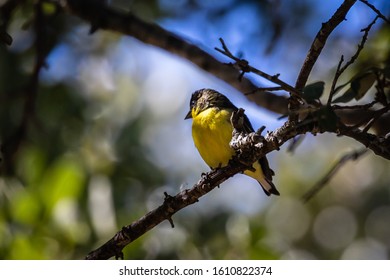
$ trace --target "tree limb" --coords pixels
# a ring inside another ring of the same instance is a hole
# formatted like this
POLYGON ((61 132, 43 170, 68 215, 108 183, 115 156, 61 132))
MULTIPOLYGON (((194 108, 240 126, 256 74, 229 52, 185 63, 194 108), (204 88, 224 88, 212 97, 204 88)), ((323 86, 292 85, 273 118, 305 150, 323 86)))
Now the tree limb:
POLYGON ((233 64, 228 64, 241 72, 239 79, 242 79, 243 75, 247 73, 251 72, 268 80, 280 86, 280 88, 290 93, 291 95, 295 95, 299 96, 300 92, 294 88, 294 87, 279 79, 279 74, 270 75, 258 69, 251 66, 247 60, 241 59, 231 53, 227 47, 223 39, 219 38, 223 49, 214 48, 219 52, 230 58, 236 62, 233 64))
POLYGON ((372 26, 376 23, 378 16, 366 27, 360 31, 365 33, 362 37, 361 41, 358 45, 357 49, 354 55, 342 66, 342 64, 344 61, 344 56, 342 55, 336 70, 335 74, 330 91, 327 103, 329 107, 330 106, 334 95, 336 92, 335 90, 338 80, 345 70, 354 63, 360 54, 360 53, 363 49, 367 40, 369 31, 370 31, 372 26))
POLYGON ((97 249, 89 253, 86 257, 87 260, 102 259, 107 259, 112 257, 123 258, 122 253, 123 248, 165 220, 170 221, 171 225, 173 225, 172 218, 173 215, 183 208, 195 203, 198 202, 199 198, 206 194, 212 190, 233 175, 245 169, 245 166, 239 163, 236 163, 220 169, 213 170, 207 173, 190 189, 184 190, 174 196, 166 196, 162 205, 151 211, 136 221, 127 226, 123 227, 120 231, 116 233, 114 237, 97 249))
MULTIPOLYGON (((122 12, 109 7, 100 1, 88 0, 57 0, 62 8, 84 20, 91 24, 91 30, 104 29, 117 32, 131 36, 147 44, 154 45, 186 59, 190 61, 199 67, 226 82, 240 91, 250 100, 262 107, 278 114, 284 115, 288 115, 288 100, 286 96, 277 95, 267 91, 261 91, 261 94, 250 94, 257 91, 259 87, 248 79, 244 77, 239 82, 240 71, 231 67, 227 67, 222 63, 200 48, 187 42, 176 35, 155 24, 146 22, 129 13, 122 12)), ((299 75, 295 86, 297 90, 302 89, 306 83, 310 72, 320 53, 329 35, 343 19, 355 1, 348 0, 343 3, 327 23, 323 24, 311 46, 299 75), (315 47, 320 45, 320 49, 315 47)), ((336 113, 346 124, 353 124, 358 122, 364 114, 370 114, 369 110, 353 110, 343 111, 341 110, 336 113)), ((390 115, 384 116, 375 128, 383 132, 388 131, 390 120, 390 115)))
POLYGON ((314 39, 306 57, 296 81, 295 87, 299 90, 303 89, 306 84, 313 67, 322 51, 325 45, 328 38, 333 31, 341 22, 345 20, 347 14, 357 0, 345 0, 333 15, 327 22, 323 23, 321 28, 314 39))
POLYGON ((317 194, 331 179, 338 171, 340 168, 344 166, 347 162, 352 160, 356 160, 365 154, 369 150, 365 148, 359 150, 348 153, 341 157, 331 168, 325 175, 323 178, 322 178, 312 187, 302 196, 302 200, 305 204, 307 202, 317 194))
MULTIPOLYGON (((35 36, 34 46, 35 58, 33 69, 29 81, 21 91, 23 91, 25 99, 24 101, 22 117, 19 125, 15 130, 15 131, 5 138, 1 148, 4 156, 4 173, 11 173, 14 165, 13 163, 14 157, 25 137, 27 132, 28 126, 34 118, 35 112, 35 104, 39 88, 39 75, 46 62, 46 58, 52 46, 47 47, 47 35, 46 28, 48 23, 48 19, 43 10, 43 0, 37 0, 34 4, 33 8, 34 14, 34 19, 33 24, 35 36)), ((23 2, 22 0, 16 1, 15 0, 7 3, 17 5, 23 2)))
POLYGON ((361 2, 365 4, 375 12, 378 16, 380 18, 386 22, 386 23, 390 24, 390 20, 385 16, 373 5, 366 0, 358 0, 361 2))
POLYGON ((336 131, 320 129, 318 120, 314 118, 297 123, 289 121, 285 122, 282 126, 274 131, 268 132, 263 138, 260 131, 246 134, 240 129, 240 125, 243 121, 244 114, 241 108, 232 116, 231 121, 234 128, 232 138, 230 144, 237 152, 235 158, 231 160, 227 166, 213 170, 207 173, 190 189, 184 190, 172 197, 167 195, 162 205, 146 214, 146 215, 129 225, 124 227, 112 238, 102 246, 88 254, 86 259, 106 259, 112 257, 122 257, 122 249, 129 244, 166 219, 173 225, 172 216, 181 209, 199 201, 198 199, 209 192, 229 178, 249 168, 255 161, 264 156, 271 151, 278 150, 284 143, 298 135, 302 135, 310 132, 314 133, 335 132, 340 136, 348 136, 360 142, 377 154, 387 159, 390 159, 390 139, 382 138, 358 129, 351 129, 338 121, 336 131))
MULTIPOLYGON (((186 59, 190 61, 202 69, 210 73, 244 93, 256 90, 257 86, 248 79, 244 78, 239 82, 238 78, 240 74, 236 69, 229 68, 202 49, 194 45, 187 42, 178 36, 153 23, 148 23, 142 20, 130 13, 124 13, 108 6, 103 3, 92 0, 61 0, 61 6, 71 13, 91 23, 93 31, 100 29, 104 29, 119 32, 133 37, 145 43, 156 46, 186 59)), ((248 99, 269 110, 284 115, 287 111, 287 98, 267 92, 260 94, 247 95, 248 99)))
POLYGON ((266 137, 261 137, 258 132, 247 134, 242 133, 239 124, 242 120, 243 116, 243 110, 239 109, 237 119, 232 117, 232 123, 235 128, 231 143, 232 147, 241 152, 236 159, 231 160, 227 166, 213 170, 203 175, 199 181, 190 189, 184 190, 174 196, 166 196, 163 204, 129 225, 124 227, 118 232, 107 242, 97 249, 89 253, 85 258, 89 260, 98 259, 107 259, 111 257, 122 258, 122 252, 123 248, 165 220, 171 221, 173 215, 183 208, 195 203, 203 196, 228 179, 238 173, 242 172, 252 165, 255 160, 274 150, 278 150, 280 146, 297 134, 302 134, 310 131, 311 125, 301 125, 295 126, 293 123, 287 122, 280 128, 272 132, 267 133, 266 137))
MULTIPOLYGON (((342 136, 350 137, 361 143, 378 155, 390 160, 390 139, 377 136, 366 131, 346 125, 337 118, 334 127, 326 128, 320 126, 321 115, 318 113, 300 122, 290 119, 280 128, 270 132, 263 137, 257 132, 245 134, 238 129, 234 130, 231 145, 237 152, 237 157, 226 166, 206 173, 191 189, 184 190, 174 196, 166 195, 163 204, 131 224, 124 227, 112 238, 100 247, 87 255, 85 259, 106 259, 114 256, 118 258, 122 256, 123 248, 165 220, 169 221, 173 227, 172 216, 180 210, 196 202, 203 196, 232 176, 247 169, 255 161, 272 151, 277 150, 287 141, 295 137, 309 132, 314 133, 330 132, 342 136)), ((108 29, 132 36, 146 43, 154 45, 188 59, 203 69, 211 73, 245 93, 255 91, 258 87, 241 75, 240 79, 240 71, 245 72, 245 65, 239 65, 239 69, 229 68, 196 46, 188 43, 157 25, 144 22, 133 15, 117 11, 99 2, 88 0, 81 1, 71 0, 62 0, 63 4, 70 12, 91 23, 92 33, 98 29, 108 29)), ((296 93, 302 90, 306 83, 310 73, 330 34, 345 18, 346 14, 356 1, 345 0, 328 22, 324 23, 317 35, 308 53, 297 79, 295 87, 290 88, 280 81, 277 76, 269 76, 280 86, 284 89, 296 93)), ((282 113, 287 111, 287 99, 267 92, 260 94, 246 95, 258 104, 275 112, 282 113)), ((333 109, 329 106, 325 107, 319 104, 315 110, 334 113, 333 109)), ((256 69, 248 68, 249 72, 256 69)), ((237 127, 232 118, 233 126, 237 127)))

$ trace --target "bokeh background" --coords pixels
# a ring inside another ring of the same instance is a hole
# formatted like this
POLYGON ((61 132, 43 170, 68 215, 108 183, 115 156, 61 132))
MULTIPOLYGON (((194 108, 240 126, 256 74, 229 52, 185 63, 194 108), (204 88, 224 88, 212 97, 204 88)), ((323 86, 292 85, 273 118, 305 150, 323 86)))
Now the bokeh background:
MULTIPOLYGON (((120 34, 100 30, 89 36, 90 26, 78 18, 62 13, 52 17, 48 33, 52 39, 46 68, 41 71, 34 110, 23 120, 24 105, 29 94, 27 87, 34 63, 34 32, 30 22, 33 15, 33 1, 27 1, 14 14, 8 30, 14 41, 11 47, 0 45, 0 142, 13 138, 22 123, 26 124, 24 137, 18 139, 16 152, 11 162, 0 161, 0 259, 80 259, 112 237, 121 227, 139 218, 162 203, 165 192, 173 195, 185 188, 191 187, 208 168, 197 153, 191 138, 191 121, 184 121, 191 93, 200 88, 210 87, 224 93, 239 107, 244 107, 255 129, 264 124, 270 131, 283 123, 279 116, 251 103, 233 88, 175 55, 120 34)), ((361 147, 356 141, 331 134, 316 135, 307 135, 294 152, 289 154, 286 145, 279 151, 268 155, 271 166, 276 172, 275 183, 281 193, 281 197, 266 197, 256 181, 241 175, 235 176, 204 197, 196 204, 184 209, 173 217, 175 228, 164 222, 124 249, 125 259, 388 259, 390 253, 390 165, 388 161, 369 153, 357 161, 347 163, 317 195, 306 204, 300 198, 321 178, 341 156, 361 147)), ((311 43, 321 24, 329 19, 342 1, 285 1, 227 0, 217 1, 195 0, 146 0, 121 1, 111 1, 111 5, 133 13, 147 21, 154 22, 196 44, 223 61, 228 61, 213 49, 219 46, 218 38, 222 37, 233 52, 239 53, 254 66, 270 74, 280 73, 283 80, 293 85, 311 43)), ((335 30, 310 77, 311 82, 322 80, 329 86, 341 55, 351 57, 363 34, 359 31, 373 20, 375 14, 360 1, 351 9, 346 21, 335 30)), ((390 57, 390 27, 378 20, 358 61, 342 78, 345 82, 356 72, 369 65, 382 66, 390 57)), ((385 15, 390 15, 390 2, 386 0, 371 1, 385 15)), ((258 85, 272 85, 257 77, 250 76, 258 85)), ((53 7, 47 3, 45 13, 53 13, 53 7)))

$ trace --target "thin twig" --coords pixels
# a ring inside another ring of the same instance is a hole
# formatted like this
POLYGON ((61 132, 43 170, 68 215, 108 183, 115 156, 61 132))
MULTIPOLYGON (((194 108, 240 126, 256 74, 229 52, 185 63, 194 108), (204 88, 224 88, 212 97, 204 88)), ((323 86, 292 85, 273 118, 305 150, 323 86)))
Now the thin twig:
MULTIPOLYGON (((163 204, 131 224, 122 228, 117 234, 102 246, 88 254, 87 259, 106 259, 112 257, 123 257, 122 249, 163 221, 172 221, 172 216, 181 209, 199 201, 199 198, 212 190, 226 180, 232 176, 247 169, 256 160, 264 156, 271 151, 278 150, 285 142, 298 135, 305 134, 313 130, 313 122, 309 120, 304 120, 303 122, 295 123, 289 121, 285 122, 282 126, 274 131, 269 132, 263 137, 256 137, 255 133, 251 133, 246 135, 238 132, 234 134, 230 144, 234 149, 243 151, 240 157, 252 162, 242 163, 238 160, 230 162, 227 166, 213 170, 205 174, 192 189, 182 191, 176 195, 165 199, 163 204)), ((384 143, 382 138, 378 138, 377 136, 357 130, 352 130, 339 122, 338 124, 338 134, 350 137, 365 145, 377 154, 387 159, 390 159, 390 143, 384 143)), ((329 173, 318 185, 324 185, 339 167, 335 166, 329 173)), ((232 121, 232 125, 236 128, 241 120, 232 121)), ((357 152, 356 158, 360 156, 362 152, 357 152)), ((348 158, 340 160, 342 162, 348 160, 348 158)), ((315 194, 318 190, 310 192, 315 194)), ((349 158, 355 158, 351 154, 349 158)), ((314 189, 320 189, 323 187, 317 187, 314 189)), ((306 196, 312 197, 312 193, 306 196)))
POLYGON ((14 157, 27 133, 28 125, 34 120, 35 110, 35 104, 38 93, 39 83, 39 75, 43 67, 45 67, 45 59, 48 54, 48 50, 45 45, 47 37, 46 30, 47 19, 43 10, 43 0, 38 0, 34 5, 34 18, 33 25, 34 23, 35 40, 34 42, 35 58, 33 69, 28 83, 23 90, 25 97, 21 121, 14 133, 4 140, 3 147, 2 146, 5 162, 5 173, 11 172, 13 164, 14 157))
POLYGON ((233 55, 227 47, 223 39, 221 38, 219 39, 223 49, 217 48, 214 49, 235 61, 237 63, 231 64, 231 65, 235 67, 239 70, 241 71, 241 76, 246 73, 247 73, 251 72, 268 80, 274 83, 279 85, 282 89, 287 91, 288 92, 292 95, 296 95, 300 96, 301 93, 292 86, 283 81, 278 78, 280 74, 271 75, 249 65, 248 61, 245 60, 237 57, 238 56, 233 55))
POLYGON ((256 94, 254 93, 261 92, 278 91, 284 90, 283 89, 283 88, 279 86, 280 87, 259 87, 256 89, 255 89, 252 91, 245 93, 243 94, 245 95, 256 94))
MULTIPOLYGON (((271 151, 276 150, 287 141, 297 134, 302 134, 308 132, 311 126, 299 126, 286 122, 283 126, 273 132, 269 132, 265 137, 261 137, 260 143, 254 143, 254 140, 259 140, 259 137, 253 137, 253 133, 246 135, 239 133, 235 134, 232 139, 236 148, 246 152, 241 153, 242 158, 251 159, 253 162, 244 164, 237 160, 232 160, 227 166, 215 169, 203 175, 199 181, 190 189, 184 190, 174 196, 165 195, 164 201, 162 205, 151 211, 136 221, 124 227, 118 232, 108 241, 100 247, 87 255, 85 259, 107 259, 113 257, 122 257, 122 252, 123 248, 165 220, 170 221, 173 215, 183 208, 198 202, 199 198, 206 194, 226 180, 236 174, 244 171, 255 161, 271 151)), ((236 120, 232 120, 232 124, 236 129, 242 121, 238 118, 236 120)))
MULTIPOLYGON (((147 44, 150 44, 182 57, 190 61, 202 69, 208 72, 244 93, 254 91, 259 85, 254 84, 251 80, 243 77, 241 82, 237 79, 239 72, 234 67, 229 68, 209 54, 197 46, 189 43, 185 40, 163 28, 155 24, 143 21, 130 12, 121 11, 103 4, 99 1, 93 0, 65 0, 59 1, 52 0, 58 2, 61 8, 71 14, 80 18, 88 23, 93 24, 98 27, 99 30, 103 29, 112 31, 131 36, 147 44)), ((326 39, 337 25, 345 19, 345 16, 355 1, 349 0, 342 4, 335 14, 330 20, 321 27, 306 57, 305 63, 302 67, 296 83, 302 89, 305 85, 308 77, 315 62, 322 49, 316 49, 314 46, 325 44, 326 39)), ((288 106, 289 100, 285 96, 266 91, 261 94, 251 94, 245 95, 249 100, 264 108, 281 115, 289 115, 288 106)), ((345 123, 350 124, 356 123, 356 117, 361 115, 354 112, 349 112, 339 111, 338 115, 345 123)))
POLYGON ((390 24, 390 20, 386 17, 373 5, 372 4, 365 0, 358 0, 361 2, 365 4, 375 12, 378 16, 378 17, 382 19, 389 24, 390 24))
POLYGON ((335 93, 335 89, 337 82, 339 78, 342 73, 340 69, 341 69, 341 66, 344 60, 344 56, 342 55, 336 69, 335 75, 333 79, 331 88, 328 99, 327 104, 329 107, 331 104, 331 102, 335 93))
POLYGON ((297 89, 301 89, 305 86, 310 74, 313 67, 321 53, 326 43, 326 41, 335 28, 342 22, 344 21, 346 16, 348 12, 356 2, 358 0, 345 0, 340 6, 337 10, 327 22, 323 23, 312 43, 308 53, 307 52, 306 58, 299 73, 295 86, 297 89))
MULTIPOLYGON (((233 68, 227 68, 223 63, 201 48, 194 44, 189 43, 188 41, 156 24, 147 22, 141 19, 131 12, 126 12, 104 4, 107 1, 85 0, 63 0, 58 2, 64 10, 88 22, 92 25, 94 30, 109 30, 131 36, 143 42, 163 49, 167 51, 190 61, 201 69, 208 72, 242 92, 249 92, 257 88, 259 85, 254 84, 251 80, 244 77, 241 82, 237 79, 239 72, 233 68)), ((287 113, 287 106, 288 102, 286 97, 268 92, 262 94, 245 96, 250 100, 254 102, 260 106, 276 113, 283 114, 287 113)))
POLYGON ((360 53, 363 49, 368 37, 369 32, 374 24, 375 24, 378 18, 378 16, 376 16, 372 22, 365 28, 360 31, 363 32, 364 32, 360 44, 358 44, 358 47, 355 53, 350 59, 340 70, 341 73, 343 73, 350 65, 354 63, 360 54, 360 53))
POLYGON ((344 66, 342 66, 342 64, 344 60, 344 56, 341 56, 341 58, 337 67, 334 78, 332 82, 332 86, 330 92, 329 97, 327 102, 328 106, 331 104, 333 96, 335 95, 335 88, 338 80, 345 70, 354 63, 359 56, 364 47, 368 37, 369 32, 374 24, 375 24, 377 19, 379 19, 377 15, 372 22, 365 28, 360 31, 364 33, 360 42, 358 45, 357 49, 353 56, 346 62, 344 66))
POLYGON ((372 118, 367 124, 362 131, 363 132, 367 132, 376 121, 382 116, 387 113, 390 109, 390 105, 388 105, 380 109, 375 112, 373 117, 372 118))
POLYGON ((302 200, 305 204, 307 202, 315 196, 318 192, 324 188, 326 184, 330 181, 339 170, 342 167, 349 161, 353 160, 355 161, 356 160, 365 154, 368 150, 367 148, 363 148, 363 149, 351 152, 351 153, 346 154, 340 158, 323 177, 302 196, 302 200))

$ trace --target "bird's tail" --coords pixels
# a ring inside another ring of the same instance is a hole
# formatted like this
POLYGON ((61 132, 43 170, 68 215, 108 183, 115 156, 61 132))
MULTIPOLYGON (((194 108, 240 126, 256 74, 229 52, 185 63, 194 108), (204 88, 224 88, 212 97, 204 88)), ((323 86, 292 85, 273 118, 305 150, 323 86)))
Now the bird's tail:
POLYGON ((262 179, 258 180, 258 181, 263 189, 266 195, 269 196, 272 194, 275 195, 280 195, 280 194, 273 183, 269 180, 267 178, 263 177, 262 179))

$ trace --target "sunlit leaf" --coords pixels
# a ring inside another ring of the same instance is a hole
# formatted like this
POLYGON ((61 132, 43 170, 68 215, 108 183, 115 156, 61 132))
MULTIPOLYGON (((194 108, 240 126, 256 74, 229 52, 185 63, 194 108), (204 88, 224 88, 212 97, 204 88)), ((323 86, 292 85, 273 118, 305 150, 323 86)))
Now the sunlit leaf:
POLYGON ((85 177, 84 171, 82 167, 79 163, 76 158, 69 157, 65 157, 60 159, 50 167, 45 174, 41 186, 45 202, 50 210, 54 207, 57 202, 63 198, 78 199, 82 191, 82 187, 84 183, 85 177))
POLYGON ((29 234, 22 234, 18 233, 14 238, 12 245, 12 250, 10 250, 10 254, 8 257, 9 259, 22 260, 39 260, 46 259, 45 252, 42 248, 43 239, 32 238, 29 234))
POLYGON ((37 182, 40 178, 44 170, 45 166, 45 157, 44 152, 37 147, 31 145, 27 145, 19 152, 18 156, 17 169, 19 174, 26 184, 33 184, 37 182))
POLYGON ((324 90, 324 85, 326 84, 322 81, 320 81, 308 85, 304 87, 303 92, 303 97, 305 100, 309 102, 312 101, 319 99, 322 95, 324 90))
POLYGON ((51 15, 55 13, 56 11, 56 5, 52 3, 44 2, 42 4, 43 12, 47 15, 51 15))
POLYGON ((12 204, 10 204, 10 211, 14 220, 21 224, 28 225, 35 225, 39 219, 39 215, 41 210, 41 206, 39 198, 34 193, 24 189, 20 189, 12 198, 12 204))

